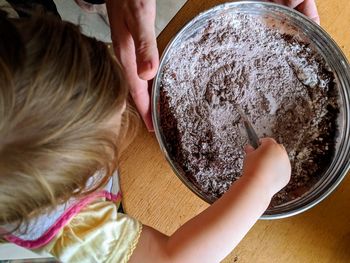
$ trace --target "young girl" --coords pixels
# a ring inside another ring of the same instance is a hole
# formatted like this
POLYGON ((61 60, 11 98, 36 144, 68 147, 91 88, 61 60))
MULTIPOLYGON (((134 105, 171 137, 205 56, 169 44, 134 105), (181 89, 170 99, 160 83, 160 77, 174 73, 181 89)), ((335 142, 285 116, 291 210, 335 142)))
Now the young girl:
POLYGON ((0 224, 2 237, 8 241, 38 252, 47 252, 64 262, 219 262, 235 247, 267 208, 273 195, 286 185, 290 177, 290 164, 285 149, 270 138, 261 139, 261 147, 255 150, 248 146, 241 179, 234 183, 227 193, 210 207, 178 229, 173 235, 167 236, 118 211, 120 199, 116 175, 118 155, 124 138, 132 135, 125 130, 129 119, 126 109, 127 88, 119 67, 103 43, 81 35, 77 27, 49 16, 11 20, 0 14, 0 224))

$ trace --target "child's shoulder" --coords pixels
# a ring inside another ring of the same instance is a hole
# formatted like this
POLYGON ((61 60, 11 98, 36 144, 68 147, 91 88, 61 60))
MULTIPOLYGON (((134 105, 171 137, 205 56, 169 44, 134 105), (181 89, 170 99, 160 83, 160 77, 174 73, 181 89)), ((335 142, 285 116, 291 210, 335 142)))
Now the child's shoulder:
POLYGON ((74 216, 71 220, 55 237, 51 242, 39 249, 50 253, 64 262, 81 262, 90 261, 92 257, 99 260, 96 261, 107 262, 111 261, 118 262, 127 262, 135 248, 142 230, 142 224, 138 221, 122 213, 118 213, 118 205, 112 201, 107 201, 102 197, 87 206, 74 216))
MULTIPOLYGON (((97 261, 104 261, 110 259, 117 262, 122 262, 130 257, 132 252, 135 247, 142 229, 142 225, 136 220, 120 212, 121 204, 121 197, 119 186, 118 174, 116 171, 104 187, 90 194, 80 198, 71 198, 66 202, 52 209, 48 209, 30 220, 28 225, 22 227, 10 235, 6 236, 7 240, 23 247, 36 250, 38 252, 49 252, 64 262, 69 261, 78 262, 85 261, 92 257, 105 257, 105 259, 100 259, 97 261)), ((95 180, 99 180, 100 173, 97 173, 88 180, 87 188, 92 187, 95 180)))

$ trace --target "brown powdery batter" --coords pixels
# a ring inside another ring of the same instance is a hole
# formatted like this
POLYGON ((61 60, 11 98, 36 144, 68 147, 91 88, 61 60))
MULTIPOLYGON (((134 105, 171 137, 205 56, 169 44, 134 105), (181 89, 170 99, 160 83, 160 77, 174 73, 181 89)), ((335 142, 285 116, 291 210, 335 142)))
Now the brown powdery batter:
POLYGON ((272 206, 275 206, 297 198, 310 189, 318 180, 329 164, 335 151, 338 109, 338 94, 333 75, 323 59, 307 42, 296 36, 295 31, 291 34, 270 22, 250 15, 225 15, 210 20, 201 32, 184 42, 171 53, 163 71, 160 94, 160 104, 161 124, 166 140, 166 145, 173 159, 196 186, 212 201, 220 197, 241 174, 244 155, 243 146, 248 142, 239 117, 234 105, 239 104, 249 117, 260 137, 267 136, 273 137, 285 146, 292 164, 292 178, 289 184, 273 198, 272 206))

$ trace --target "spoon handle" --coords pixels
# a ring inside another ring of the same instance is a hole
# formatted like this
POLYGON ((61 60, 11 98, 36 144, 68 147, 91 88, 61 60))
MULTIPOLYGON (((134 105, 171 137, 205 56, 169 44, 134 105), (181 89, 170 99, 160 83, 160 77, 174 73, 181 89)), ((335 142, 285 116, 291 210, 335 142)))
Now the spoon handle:
POLYGON ((240 105, 236 104, 236 108, 238 111, 242 120, 248 137, 249 143, 254 149, 256 149, 258 148, 260 144, 259 139, 255 130, 252 125, 248 119, 246 115, 241 108, 240 105))
POLYGON ((246 119, 243 120, 244 124, 247 134, 250 145, 255 149, 257 149, 258 148, 260 144, 259 142, 259 138, 256 133, 253 127, 250 122, 246 119))

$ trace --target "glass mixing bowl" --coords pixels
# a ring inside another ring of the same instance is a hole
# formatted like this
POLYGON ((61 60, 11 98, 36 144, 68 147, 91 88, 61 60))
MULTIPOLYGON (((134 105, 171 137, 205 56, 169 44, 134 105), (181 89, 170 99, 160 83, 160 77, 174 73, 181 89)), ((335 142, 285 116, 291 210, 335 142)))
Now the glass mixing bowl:
POLYGON ((282 24, 286 23, 297 29, 298 34, 303 38, 308 40, 313 46, 323 57, 333 72, 334 72, 340 96, 339 100, 340 108, 340 115, 338 120, 339 128, 336 151, 334 156, 328 168, 324 173, 318 183, 302 196, 287 203, 267 209, 261 219, 275 219, 287 217, 301 213, 309 209, 317 204, 327 197, 340 183, 348 172, 350 164, 350 142, 349 138, 350 126, 350 67, 346 58, 338 46, 326 32, 319 26, 303 15, 298 12, 280 5, 270 3, 253 1, 240 1, 219 5, 211 9, 200 14, 183 27, 178 33, 170 42, 162 55, 158 72, 153 83, 152 100, 152 115, 156 136, 162 150, 175 173, 182 181, 185 185, 201 198, 209 203, 215 201, 206 196, 201 190, 186 177, 182 169, 176 162, 169 153, 164 135, 160 123, 160 113, 161 109, 159 103, 160 86, 162 78, 163 67, 171 57, 170 53, 177 48, 178 45, 190 38, 198 32, 203 29, 209 19, 228 12, 233 13, 258 15, 266 18, 270 18, 282 24))

